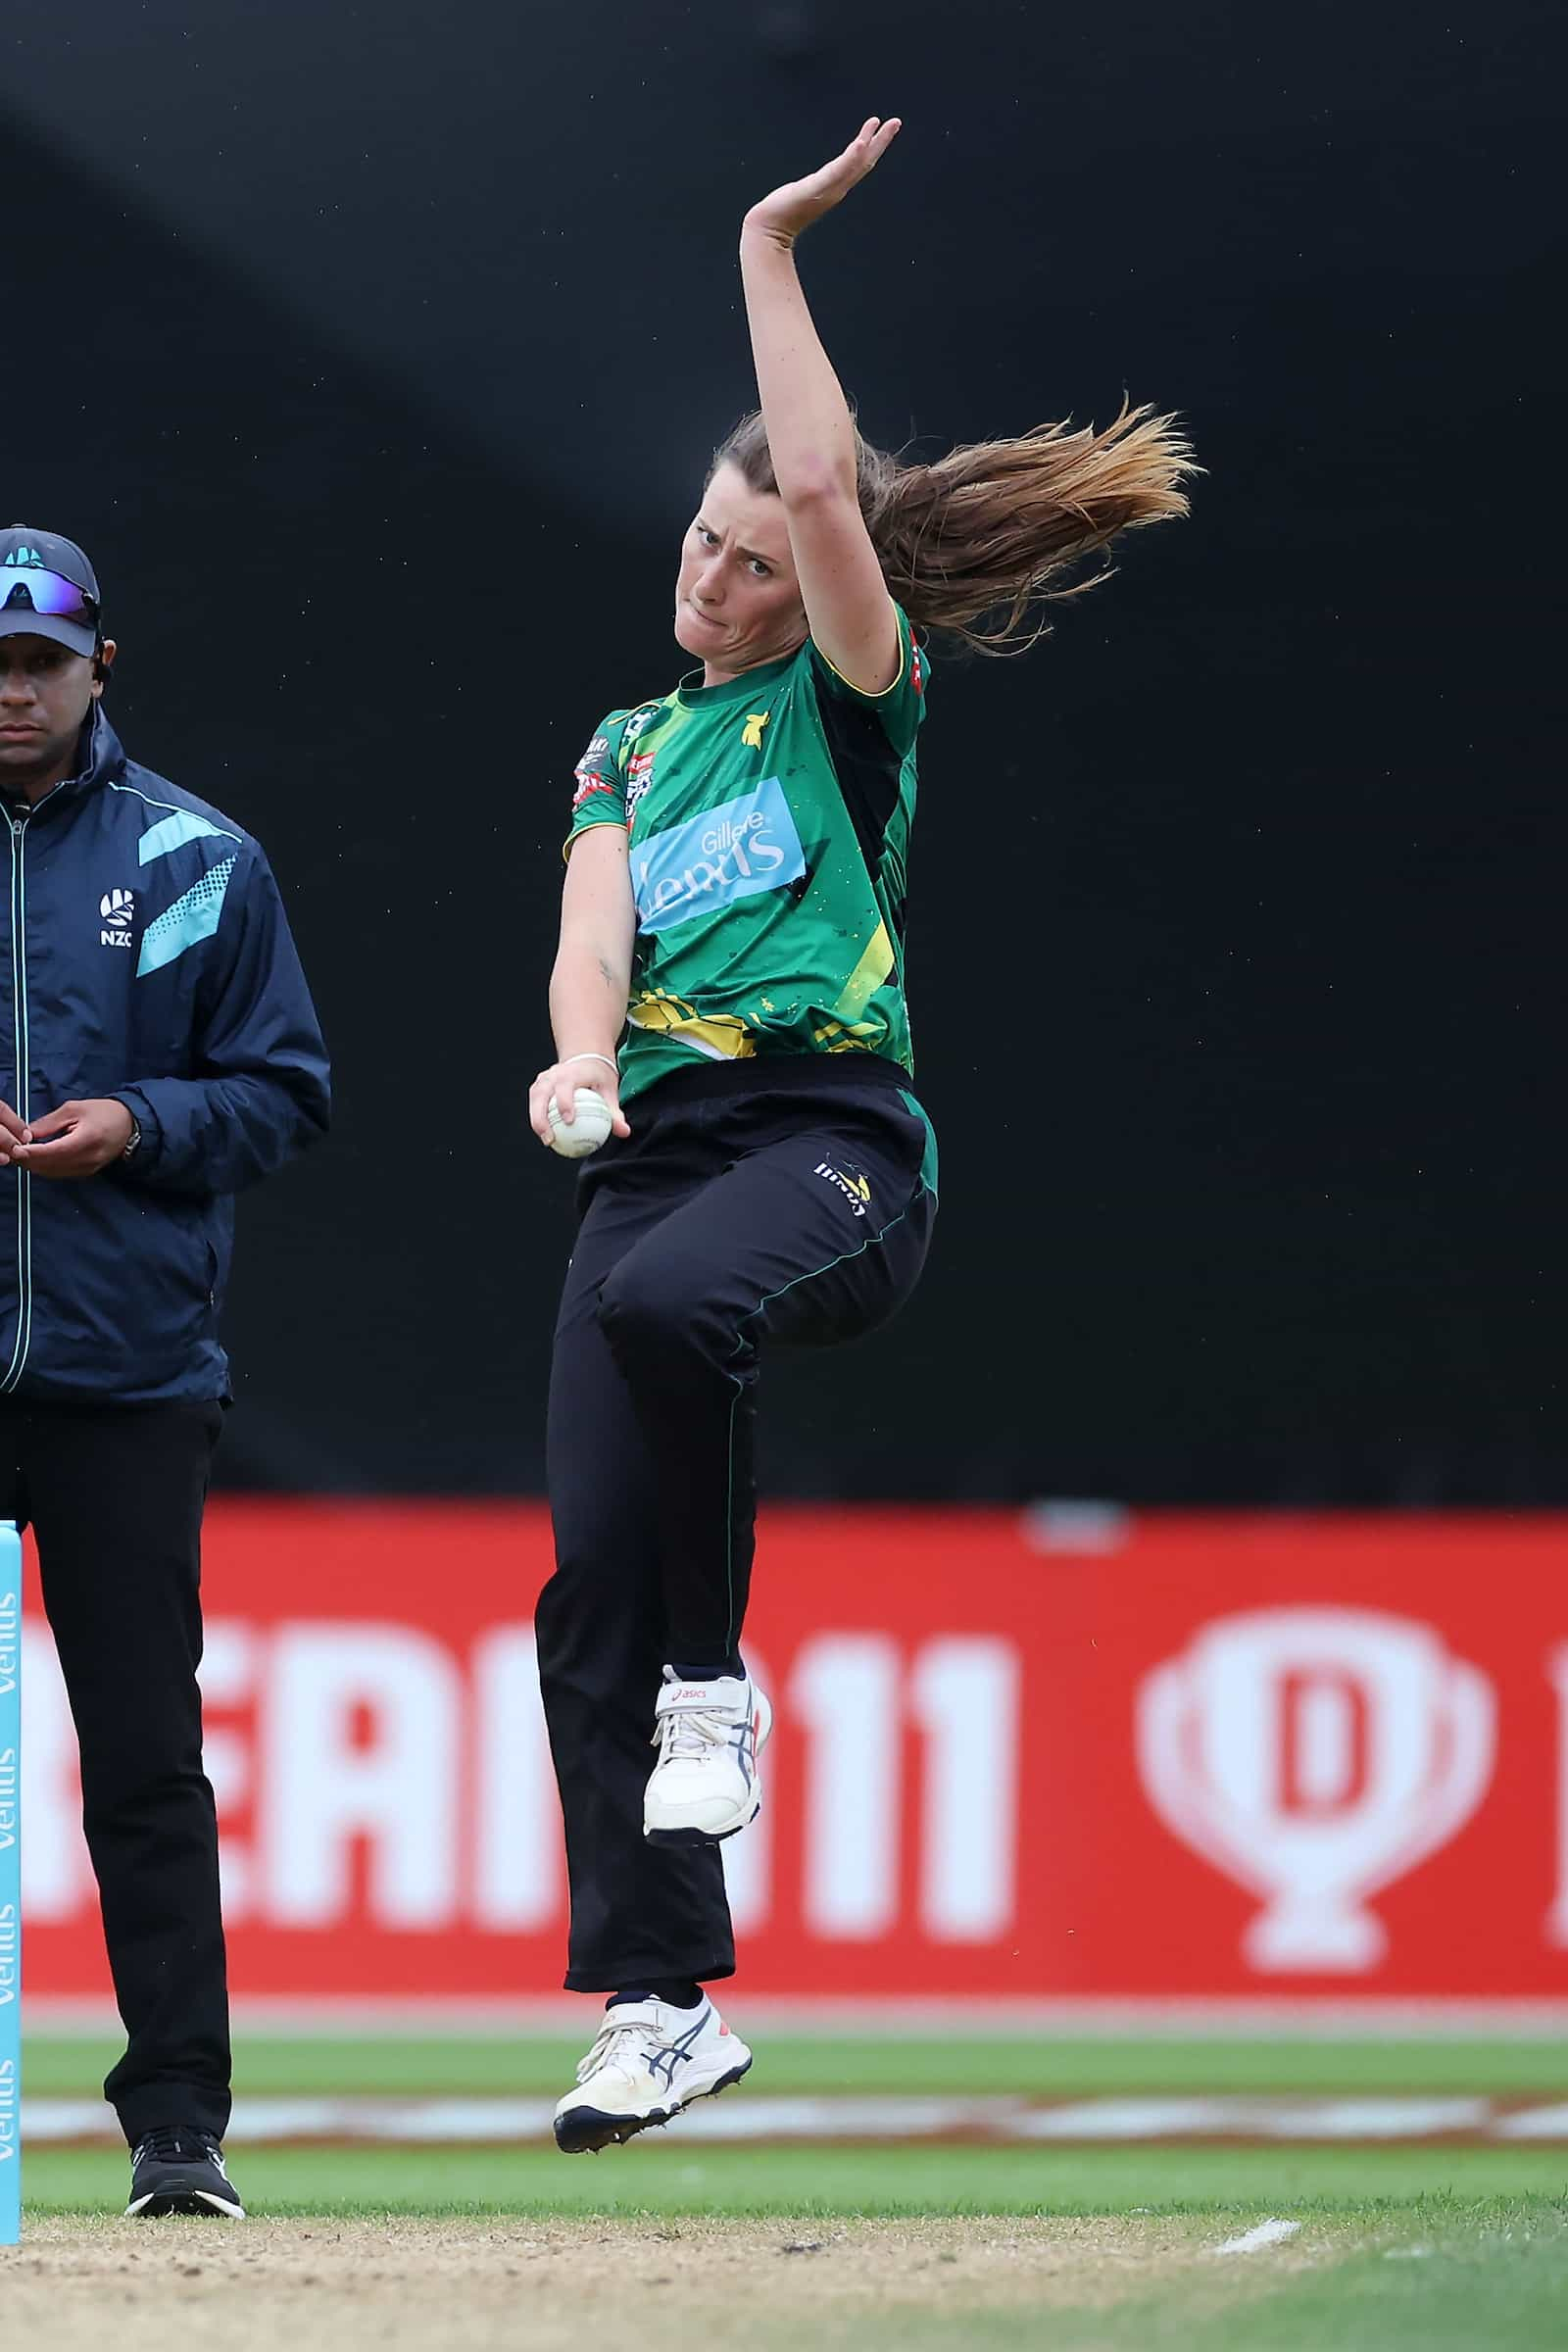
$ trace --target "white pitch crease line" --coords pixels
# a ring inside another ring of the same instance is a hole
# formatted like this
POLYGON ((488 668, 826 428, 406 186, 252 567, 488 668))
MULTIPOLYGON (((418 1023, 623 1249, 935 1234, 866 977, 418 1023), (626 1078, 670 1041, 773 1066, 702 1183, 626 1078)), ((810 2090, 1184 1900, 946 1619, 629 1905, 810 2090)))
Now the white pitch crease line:
POLYGON ((362 2129, 355 2100, 335 2097, 258 2097, 236 2100, 227 2138, 254 2144, 261 2142, 287 2142, 300 2139, 329 2139, 340 2135, 361 2136, 362 2129))
MULTIPOLYGON (((343 2095, 324 2097, 255 2096, 236 2100, 227 2138, 230 2146, 295 2140, 379 2141, 385 2144, 529 2142, 548 2139, 554 2103, 543 2099, 491 2096, 429 2098, 343 2095)), ((1020 2103, 1011 2095, 967 2098, 892 2095, 884 2097, 760 2097, 698 2103, 679 2118, 682 2136, 691 2140, 725 2141, 857 2138, 898 2141, 964 2131, 992 2138, 1010 2126, 1020 2103)), ((34 2142, 115 2140, 115 2119, 100 2102, 31 2098, 23 2102, 23 2136, 34 2142)))
POLYGON ((1490 2128, 1494 2137, 1527 2139, 1568 2140, 1568 2104, 1555 2104, 1515 2111, 1495 2119, 1490 2128))
POLYGON ((1419 2137, 1438 2133, 1475 2132, 1486 2126, 1492 2114, 1491 2101, 1480 2098, 1384 2097, 1260 2104, 1242 2129, 1281 2138, 1366 2141, 1419 2137))
MULTIPOLYGON (((1556 2100, 1498 2114, 1493 2102, 1477 2098, 1260 2098, 1253 2095, 1110 2097, 1038 2104, 1014 2095, 742 2095, 696 2103, 679 2122, 682 2137, 711 2142, 869 2140, 915 2141, 961 2133, 1002 2145, 1200 2140, 1215 2136, 1299 2143, 1384 2143, 1447 2133, 1523 2143, 1568 2142, 1568 2102, 1556 2100)), ((340 2095, 244 2096, 236 2102, 229 2136, 232 2144, 317 2140, 417 2144, 528 2142, 548 2139, 552 2103, 543 2097, 490 2095, 423 2097, 340 2095)), ((96 2100, 23 2097, 22 2135, 32 2142, 102 2141, 114 2144, 118 2136, 112 2114, 96 2100)))
POLYGON ((1031 2139, 1134 2140, 1244 2132, 1251 2128, 1239 2120, 1240 2101, 1217 2097, 1119 2098, 1097 2099, 1021 2111, 1006 2126, 1010 2135, 1031 2139))
POLYGON ((737 2100, 711 2099, 694 2103, 679 2119, 682 2136, 713 2139, 763 2137, 910 2138, 973 2129, 990 2134, 1010 2122, 1017 2102, 1005 2097, 969 2099, 901 2095, 874 2097, 769 2098, 755 2095, 737 2100))
POLYGON ((116 2129, 114 2119, 101 2100, 77 2101, 63 2099, 40 2099, 24 2095, 22 2104, 21 2121, 23 2141, 73 2140, 104 2136, 116 2129))
POLYGON ((554 2102, 477 2097, 402 2103, 393 2108, 369 2114, 361 2109, 357 2123, 358 2134, 397 2142, 509 2142, 547 2138, 554 2114, 554 2102))
POLYGON ((1271 2217, 1250 2230, 1216 2246, 1210 2250, 1215 2255, 1247 2254, 1266 2249, 1286 2241, 1298 2234, 1302 2226, 1298 2221, 1271 2217))

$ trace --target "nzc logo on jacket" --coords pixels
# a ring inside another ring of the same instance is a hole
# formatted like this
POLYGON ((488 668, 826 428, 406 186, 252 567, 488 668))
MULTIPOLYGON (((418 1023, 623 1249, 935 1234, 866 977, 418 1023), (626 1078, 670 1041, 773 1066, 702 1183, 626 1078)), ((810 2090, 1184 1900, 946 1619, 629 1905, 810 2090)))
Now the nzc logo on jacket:
POLYGON ((806 869, 804 851, 789 806, 777 778, 766 778, 748 794, 632 845, 631 871, 640 930, 650 933, 709 914, 749 896, 779 890, 800 879, 806 869))
POLYGON ((107 948, 130 949, 132 942, 129 926, 134 916, 134 895, 129 889, 116 888, 104 894, 99 901, 99 911, 104 925, 100 933, 100 944, 107 948))

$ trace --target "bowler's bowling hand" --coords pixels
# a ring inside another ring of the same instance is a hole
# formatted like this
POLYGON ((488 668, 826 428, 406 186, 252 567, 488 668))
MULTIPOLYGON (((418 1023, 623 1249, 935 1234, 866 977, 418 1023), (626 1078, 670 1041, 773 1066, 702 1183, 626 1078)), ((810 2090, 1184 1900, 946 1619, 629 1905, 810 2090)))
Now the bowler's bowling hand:
POLYGON ((611 1112, 612 1133, 625 1139, 631 1132, 618 1099, 619 1072, 606 1058, 596 1054, 580 1054, 553 1064, 538 1074, 529 1091, 529 1122, 540 1142, 549 1147, 554 1139, 548 1116, 553 1103, 568 1126, 574 1118, 576 1087, 585 1086, 600 1094, 611 1112))
POLYGON ((876 167, 901 128, 901 120, 871 117, 842 154, 813 173, 779 187, 751 208, 743 224, 747 230, 769 237, 786 249, 810 224, 839 204, 876 167))
POLYGON ((16 1147, 30 1140, 31 1130, 6 1102, 0 1101, 0 1166, 11 1164, 16 1147))
POLYGON ((133 1131, 132 1115, 123 1103, 112 1098, 69 1102, 30 1124, 30 1141, 9 1143, 9 1156, 35 1176, 57 1180, 81 1179, 95 1174, 122 1156, 133 1131))

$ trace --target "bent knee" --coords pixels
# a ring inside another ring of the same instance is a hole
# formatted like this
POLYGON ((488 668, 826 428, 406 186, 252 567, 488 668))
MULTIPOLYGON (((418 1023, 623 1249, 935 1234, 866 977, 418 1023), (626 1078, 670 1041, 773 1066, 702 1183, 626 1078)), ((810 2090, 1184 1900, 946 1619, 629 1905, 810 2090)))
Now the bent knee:
POLYGON ((660 1352, 680 1345, 688 1337, 693 1321, 693 1301, 674 1269, 654 1255, 635 1252, 609 1275, 601 1289, 597 1310, 601 1326, 616 1354, 660 1352))

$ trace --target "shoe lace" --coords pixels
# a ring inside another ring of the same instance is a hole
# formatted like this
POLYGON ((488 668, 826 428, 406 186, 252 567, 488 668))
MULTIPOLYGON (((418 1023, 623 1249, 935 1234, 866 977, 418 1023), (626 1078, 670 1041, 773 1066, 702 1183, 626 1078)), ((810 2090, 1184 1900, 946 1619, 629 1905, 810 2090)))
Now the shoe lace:
POLYGON ((695 1702, 671 1705, 659 1719, 651 1742, 661 1749, 661 1763, 676 1758, 699 1758, 713 1747, 727 1745, 732 1728, 732 1719, 726 1710, 695 1702))
POLYGON ((148 2157, 163 2161, 180 2162, 194 2157, 216 2160, 221 2153, 216 2134, 184 2127, 158 2128, 144 2135, 133 2150, 132 2162, 138 2164, 148 2157))
POLYGON ((648 2020, 618 2023, 611 2013, 590 2050, 577 2066, 576 2080, 581 2084, 607 2065, 636 2065, 670 2047, 668 2040, 648 2020))

